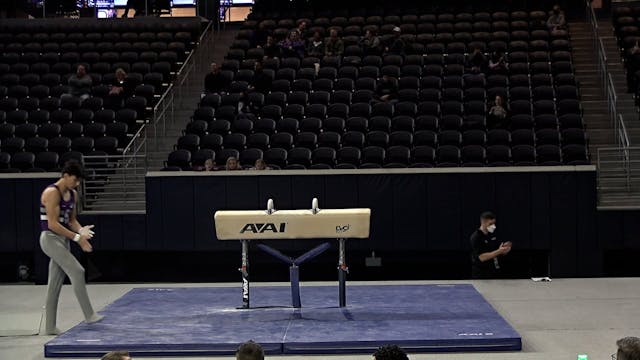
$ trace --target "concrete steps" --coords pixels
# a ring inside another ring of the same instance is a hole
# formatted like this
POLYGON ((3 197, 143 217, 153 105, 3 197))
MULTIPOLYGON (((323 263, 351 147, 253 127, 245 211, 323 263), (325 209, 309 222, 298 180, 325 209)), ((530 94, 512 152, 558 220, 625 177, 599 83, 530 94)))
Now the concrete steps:
MULTIPOLYGON (((640 169, 636 174, 625 170, 617 153, 602 152, 602 158, 598 160, 598 148, 615 148, 618 141, 610 117, 607 98, 599 71, 597 53, 594 49, 594 38, 591 25, 585 21, 569 23, 569 31, 571 36, 573 60, 576 78, 580 85, 581 103, 583 110, 583 119, 585 123, 589 140, 589 149, 593 163, 598 165, 598 203, 600 209, 629 208, 640 206, 640 182, 630 184, 627 180, 627 175, 635 175, 640 177, 640 169)), ((622 115, 626 123, 630 123, 632 118, 637 118, 636 108, 633 97, 626 93, 626 72, 622 63, 617 43, 610 26, 604 26, 599 30, 601 38, 607 60, 607 67, 617 96, 616 107, 618 113, 622 115)), ((640 126, 628 125, 628 132, 634 136, 640 135, 640 126)))

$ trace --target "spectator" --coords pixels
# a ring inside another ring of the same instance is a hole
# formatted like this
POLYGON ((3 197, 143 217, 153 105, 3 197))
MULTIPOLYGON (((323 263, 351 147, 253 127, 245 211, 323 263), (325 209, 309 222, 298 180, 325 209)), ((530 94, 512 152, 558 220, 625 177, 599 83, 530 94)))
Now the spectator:
POLYGON ((203 168, 200 170, 205 171, 215 171, 215 162, 214 160, 210 158, 205 160, 203 168))
POLYGON ((298 25, 298 27, 291 32, 297 32, 299 38, 304 40, 307 33, 307 25, 306 21, 301 21, 298 25))
POLYGON ((274 36, 267 36, 267 40, 264 46, 263 45, 265 59, 266 58, 278 58, 281 56, 280 52, 280 48, 273 37, 274 36))
POLYGON ((408 357, 405 351, 396 345, 386 345, 379 348, 374 352, 373 356, 374 360, 408 360, 408 357))
POLYGON ((494 103, 491 107, 488 113, 488 122, 489 128, 506 128, 506 121, 508 114, 507 110, 504 106, 502 97, 498 95, 494 98, 494 103))
POLYGON ((305 46, 304 42, 297 31, 292 31, 287 38, 279 43, 279 44, 283 57, 297 57, 301 59, 304 57, 305 50, 305 46))
POLYGON ((205 89, 205 93, 210 93, 217 94, 222 92, 226 85, 224 79, 221 74, 219 66, 213 61, 210 66, 210 71, 205 77, 204 81, 205 89))
POLYGON ((252 47, 256 47, 259 48, 263 46, 263 44, 267 43, 267 39, 271 34, 271 33, 265 26, 262 22, 261 22, 258 27, 253 33, 251 37, 250 44, 252 47))
POLYGON ((130 356, 128 351, 111 351, 103 356, 100 360, 129 360, 133 359, 130 356))
POLYGON ((500 74, 507 75, 508 65, 505 58, 503 53, 498 51, 494 51, 490 58, 489 65, 489 69, 490 73, 495 74, 500 74))
POLYGON ((252 170, 271 170, 271 168, 267 166, 266 162, 262 159, 257 159, 255 162, 254 167, 253 166, 252 170))
POLYGON ((311 57, 321 58, 325 53, 325 45, 320 33, 321 32, 315 31, 313 37, 308 41, 307 50, 307 55, 311 57))
POLYGON ((548 19, 546 24, 550 32, 554 32, 558 30, 562 30, 565 28, 566 22, 564 14, 559 5, 554 5, 554 6, 548 19))
POLYGON ((118 68, 115 72, 115 78, 112 83, 110 88, 109 95, 116 96, 120 96, 124 98, 128 98, 132 95, 133 91, 131 84, 126 77, 127 75, 123 68, 118 68))
POLYGON ((78 65, 77 67, 76 74, 72 75, 68 80, 68 83, 70 90, 69 94, 73 96, 79 97, 84 100, 90 97, 90 93, 92 85, 92 81, 91 77, 87 75, 86 71, 86 67, 83 65, 78 65))
POLYGON ((326 39, 325 44, 325 56, 341 56, 344 51, 344 44, 341 38, 338 37, 338 33, 336 29, 330 29, 330 36, 326 39))
POLYGON ((264 360, 264 351, 262 347, 258 344, 252 341, 249 341, 244 343, 239 346, 236 352, 236 360, 264 360))
POLYGON ((380 55, 380 39, 375 33, 370 30, 366 30, 364 36, 360 38, 359 45, 363 49, 364 55, 380 55))
POLYGON ((612 355, 612 359, 621 360, 640 360, 640 338, 636 337, 626 337, 619 339, 616 343, 618 347, 617 353, 612 355))
POLYGON ((404 55, 405 47, 405 43, 401 36, 401 29, 398 27, 394 27, 392 33, 393 31, 393 36, 390 40, 388 45, 385 49, 385 54, 398 55, 404 55))
POLYGON ((487 60, 485 56, 479 48, 473 48, 470 54, 468 54, 466 61, 466 69, 468 73, 474 75, 483 74, 487 65, 487 60))
POLYGON ((238 161, 235 157, 229 157, 226 162, 225 170, 233 171, 238 170, 242 170, 242 168, 238 161))
POLYGON ((260 92, 264 94, 268 94, 270 90, 272 81, 271 77, 263 71, 263 64, 260 62, 255 62, 254 67, 254 75, 252 80, 252 84, 248 87, 250 91, 256 91, 260 92))
POLYGON ((638 92, 638 82, 640 66, 640 47, 638 41, 636 41, 633 46, 628 51, 629 54, 626 58, 627 72, 627 79, 628 91, 636 93, 638 92))
POLYGON ((384 74, 382 78, 377 85, 377 89, 379 97, 379 100, 385 102, 389 102, 393 100, 397 97, 398 87, 398 82, 396 78, 384 74))

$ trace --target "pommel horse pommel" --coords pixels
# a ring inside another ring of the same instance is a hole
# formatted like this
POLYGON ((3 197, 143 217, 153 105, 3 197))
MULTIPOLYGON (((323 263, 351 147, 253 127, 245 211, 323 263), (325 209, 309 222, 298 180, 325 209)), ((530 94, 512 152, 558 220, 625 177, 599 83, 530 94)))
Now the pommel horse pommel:
MULTIPOLYGON (((348 269, 346 262, 346 246, 345 242, 347 238, 369 238, 371 209, 365 208, 339 209, 319 209, 317 198, 313 198, 311 209, 291 210, 276 210, 272 199, 267 200, 267 210, 223 211, 217 211, 214 216, 217 240, 240 240, 242 248, 242 264, 239 270, 242 274, 243 284, 242 308, 250 309, 249 254, 249 244, 251 240, 306 239, 334 238, 338 240, 339 250, 338 269, 339 291, 339 307, 346 307, 346 276, 348 269)), ((324 243, 310 250, 296 258, 289 257, 274 248, 264 244, 258 243, 260 249, 290 265, 290 274, 292 301, 293 308, 301 308, 299 281, 299 265, 319 255, 330 247, 330 243, 324 243)))

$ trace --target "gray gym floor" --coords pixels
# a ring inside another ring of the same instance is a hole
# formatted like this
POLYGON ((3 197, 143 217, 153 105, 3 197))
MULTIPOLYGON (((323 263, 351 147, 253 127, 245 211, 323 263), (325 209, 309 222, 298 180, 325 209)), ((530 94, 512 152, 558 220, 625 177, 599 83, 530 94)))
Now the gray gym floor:
MULTIPOLYGON (((578 354, 588 354, 590 360, 608 360, 616 350, 615 341, 624 336, 640 336, 640 278, 596 278, 592 279, 554 279, 551 283, 534 282, 530 280, 441 281, 415 282, 383 282, 379 284, 405 284, 472 283, 496 309, 522 336, 524 349, 520 352, 495 353, 410 354, 410 359, 437 359, 456 360, 460 359, 533 360, 567 360, 576 359, 578 354)), ((30 285, 0 285, 0 335, 20 332, 35 332, 39 325, 46 287, 30 285)), ((0 359, 43 359, 43 344, 52 338, 45 336, 0 336, 0 359)), ((94 307, 101 309, 134 287, 238 286, 238 284, 105 284, 89 286, 89 291, 94 307)), ((64 286, 60 301, 58 325, 64 332, 82 320, 81 312, 70 287, 64 286)), ((371 359, 368 355, 356 356, 271 356, 267 359, 319 359, 342 360, 371 359)), ((356 286, 363 283, 350 282, 347 286, 356 286)), ((329 285, 333 283, 313 283, 313 285, 329 285)), ((182 359, 173 357, 166 360, 182 359)), ((211 357, 207 359, 225 359, 211 357)))

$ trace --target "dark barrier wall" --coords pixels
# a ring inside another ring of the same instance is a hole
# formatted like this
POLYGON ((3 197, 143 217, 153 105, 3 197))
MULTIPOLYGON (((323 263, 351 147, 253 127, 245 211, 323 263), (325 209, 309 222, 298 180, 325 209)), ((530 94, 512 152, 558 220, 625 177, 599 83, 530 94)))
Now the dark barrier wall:
MULTIPOLYGON (((319 197, 320 208, 372 207, 372 227, 371 240, 349 240, 348 247, 350 251, 404 254, 468 252, 468 235, 478 226, 478 214, 489 208, 498 214, 498 233, 502 239, 514 241, 515 249, 549 252, 553 276, 596 276, 604 274, 602 263, 606 253, 625 250, 640 250, 640 211, 596 211, 595 171, 559 171, 548 172, 441 172, 409 173, 394 171, 351 174, 334 172, 268 172, 258 176, 245 173, 195 173, 176 176, 168 173, 152 173, 147 179, 147 214, 81 215, 82 224, 95 224, 98 231, 93 243, 97 253, 133 253, 137 255, 182 252, 237 254, 237 242, 220 242, 215 239, 213 213, 220 209, 263 209, 268 198, 273 198, 278 209, 310 208, 312 197, 319 197)), ((11 258, 20 253, 41 256, 38 245, 38 207, 40 191, 55 179, 13 175, 0 178, 0 258, 11 258)), ((278 246, 285 251, 300 251, 309 247, 303 242, 286 241, 278 246)))
MULTIPOLYGON (((596 233, 596 214, 595 171, 555 171, 489 172, 481 169, 476 172, 429 171, 411 173, 407 171, 342 173, 336 172, 302 172, 291 175, 273 172, 262 175, 248 176, 237 173, 223 173, 168 176, 162 173, 147 177, 147 247, 171 251, 184 250, 211 251, 237 249, 237 243, 216 241, 213 220, 214 211, 224 209, 263 209, 268 198, 273 198, 278 209, 309 208, 313 197, 318 197, 321 208, 368 207, 372 209, 371 239, 365 240, 351 240, 349 249, 363 250, 411 252, 416 251, 467 251, 469 234, 477 228, 479 214, 486 209, 498 213, 498 232, 501 239, 511 240, 519 250, 548 250, 551 254, 551 268, 553 276, 592 276, 601 274, 601 258, 596 233)), ((287 242, 280 245, 283 250, 299 249, 299 242, 287 242)))

